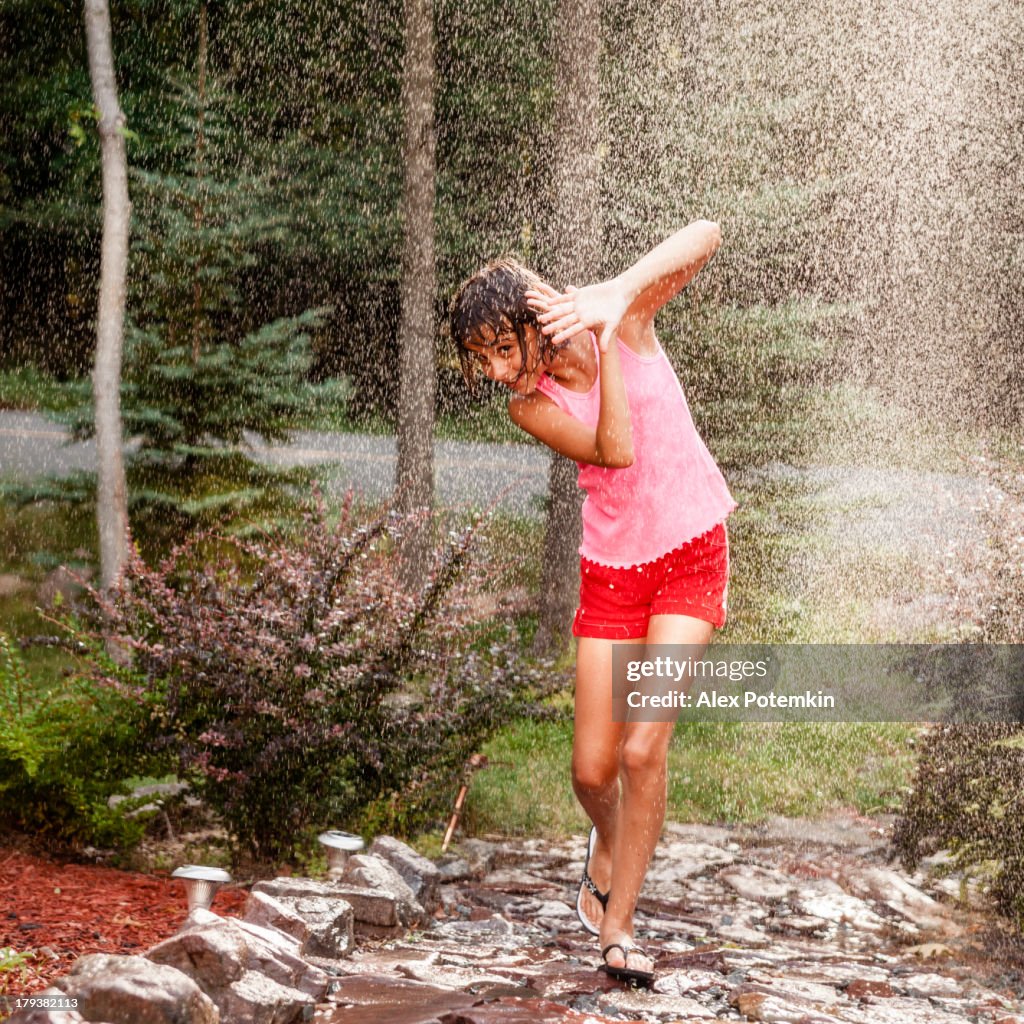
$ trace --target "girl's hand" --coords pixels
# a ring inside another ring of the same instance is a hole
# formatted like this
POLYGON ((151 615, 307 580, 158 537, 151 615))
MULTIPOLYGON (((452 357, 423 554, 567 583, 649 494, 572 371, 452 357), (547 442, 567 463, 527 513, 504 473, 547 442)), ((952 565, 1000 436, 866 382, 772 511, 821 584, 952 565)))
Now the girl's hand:
POLYGON ((553 302, 559 298, 559 293, 546 283, 541 282, 538 290, 528 290, 524 293, 528 303, 534 311, 539 314, 538 319, 551 310, 553 302))
POLYGON ((628 307, 628 298, 624 288, 617 278, 577 290, 571 286, 562 294, 543 295, 543 303, 547 308, 537 317, 542 325, 542 332, 556 344, 569 339, 585 330, 593 329, 599 331, 598 340, 599 351, 606 352, 609 344, 626 314, 628 307))

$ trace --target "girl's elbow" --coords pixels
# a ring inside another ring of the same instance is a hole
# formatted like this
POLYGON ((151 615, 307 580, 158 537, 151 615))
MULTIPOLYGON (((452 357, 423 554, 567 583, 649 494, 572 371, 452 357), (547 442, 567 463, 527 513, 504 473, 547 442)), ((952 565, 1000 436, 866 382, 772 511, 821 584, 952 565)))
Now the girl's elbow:
POLYGON ((706 220, 701 222, 702 227, 706 235, 708 247, 711 252, 717 251, 722 242, 722 234, 720 225, 716 222, 706 220))
POLYGON ((631 446, 630 448, 610 453, 603 458, 602 463, 606 468, 615 468, 620 469, 630 467, 635 461, 633 452, 631 446))

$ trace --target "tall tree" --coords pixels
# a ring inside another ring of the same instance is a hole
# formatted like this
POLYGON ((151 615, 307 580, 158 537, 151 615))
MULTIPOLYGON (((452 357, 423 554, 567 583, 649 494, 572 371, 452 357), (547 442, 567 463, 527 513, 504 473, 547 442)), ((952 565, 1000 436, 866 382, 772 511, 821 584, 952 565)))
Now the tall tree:
POLYGON ((125 128, 126 120, 120 108, 112 52, 110 15, 107 0, 85 0, 84 8, 88 58, 94 101, 99 114, 98 124, 101 143, 103 215, 100 286, 97 319, 97 344, 92 380, 94 400, 97 459, 97 520, 99 537, 101 586, 106 589, 115 581, 128 554, 128 523, 126 485, 122 453, 122 432, 120 410, 120 386, 131 204, 128 191, 125 128))
MULTIPOLYGON (((434 310, 436 279, 434 211, 436 179, 435 86, 433 12, 433 0, 404 0, 406 54, 402 88, 404 131, 403 245, 399 339, 400 348, 398 429, 397 504, 400 511, 409 513, 432 506, 434 490, 433 467, 433 430, 436 383, 434 310)), ((409 530, 403 543, 404 582, 413 586, 423 582, 429 524, 421 523, 409 530)))
MULTIPOLYGON (((598 53, 593 41, 600 38, 600 0, 560 0, 553 24, 557 26, 559 53, 573 55, 556 60, 555 81, 553 201, 546 237, 548 276, 560 286, 586 284, 596 279, 600 271, 602 224, 600 201, 600 93, 598 53)), ((568 645, 579 580, 578 558, 581 524, 581 495, 576 482, 576 466, 564 456, 553 454, 549 476, 549 498, 544 546, 544 570, 536 645, 540 652, 554 653, 568 645)))

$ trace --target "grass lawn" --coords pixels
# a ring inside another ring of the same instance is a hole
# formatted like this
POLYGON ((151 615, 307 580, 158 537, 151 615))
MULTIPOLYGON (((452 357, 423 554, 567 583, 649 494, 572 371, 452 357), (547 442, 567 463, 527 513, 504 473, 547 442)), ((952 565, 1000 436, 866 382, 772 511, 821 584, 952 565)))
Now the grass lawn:
MULTIPOLYGON (((837 808, 853 808, 862 813, 895 811, 913 771, 914 755, 908 740, 916 731, 916 726, 885 723, 716 723, 690 722, 677 725, 669 755, 667 819, 684 822, 751 823, 776 815, 815 817, 837 808)), ((474 777, 463 820, 466 833, 481 832, 557 837, 586 831, 586 819, 573 794, 570 779, 572 722, 530 722, 509 725, 486 748, 492 764, 474 777)))

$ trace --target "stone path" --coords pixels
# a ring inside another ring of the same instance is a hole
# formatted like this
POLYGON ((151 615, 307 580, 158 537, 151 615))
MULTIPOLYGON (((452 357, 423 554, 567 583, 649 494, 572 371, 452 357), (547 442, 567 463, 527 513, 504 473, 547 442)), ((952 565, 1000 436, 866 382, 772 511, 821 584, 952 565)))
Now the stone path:
POLYGON ((656 955, 658 976, 653 991, 629 990, 597 971, 596 945, 578 926, 574 913, 575 885, 582 867, 583 838, 566 843, 465 841, 459 855, 442 863, 441 903, 430 928, 398 940, 357 946, 348 958, 334 963, 332 992, 315 1014, 317 1024, 473 1024, 745 1021, 871 1024, 1024 1024, 1021 988, 994 990, 979 974, 973 914, 954 901, 960 882, 907 875, 887 862, 884 822, 841 817, 822 823, 778 819, 754 830, 668 824, 644 890, 636 937, 656 955))

